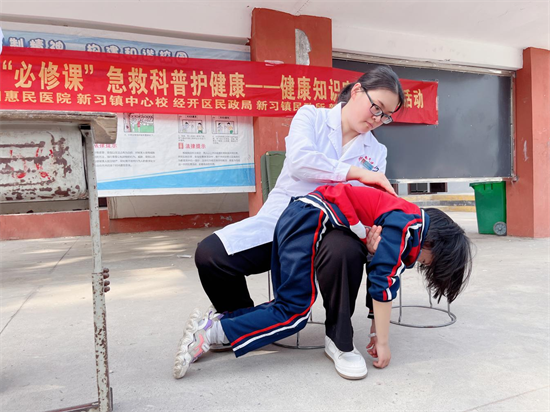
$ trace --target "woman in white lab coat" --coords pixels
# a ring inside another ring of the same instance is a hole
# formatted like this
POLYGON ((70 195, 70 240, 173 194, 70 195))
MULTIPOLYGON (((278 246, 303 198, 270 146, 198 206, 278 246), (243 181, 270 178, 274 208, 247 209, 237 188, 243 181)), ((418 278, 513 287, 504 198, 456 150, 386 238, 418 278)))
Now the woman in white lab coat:
MULTIPOLYGON (((376 186, 395 194, 385 175, 387 149, 371 133, 373 129, 392 121, 391 114, 400 109, 404 102, 404 95, 397 76, 388 66, 374 66, 359 79, 342 90, 337 104, 333 109, 316 108, 310 105, 302 107, 293 118, 286 141, 286 159, 281 173, 266 202, 257 215, 225 227, 206 238, 198 245, 195 260, 203 287, 218 312, 231 311, 254 305, 247 288, 245 276, 265 272, 270 269, 272 240, 276 222, 292 196, 304 195, 325 184, 348 182, 352 184, 376 186)), ((354 352, 351 320, 367 254, 365 246, 352 234, 334 230, 321 241, 315 263, 317 277, 327 314, 326 334, 344 354, 354 352)))

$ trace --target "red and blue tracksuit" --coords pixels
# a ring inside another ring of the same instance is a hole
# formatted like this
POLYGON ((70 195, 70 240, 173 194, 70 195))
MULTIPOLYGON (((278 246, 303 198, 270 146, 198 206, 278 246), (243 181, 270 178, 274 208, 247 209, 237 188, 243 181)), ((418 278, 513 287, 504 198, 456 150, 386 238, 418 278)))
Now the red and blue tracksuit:
POLYGON ((271 270, 275 299, 253 308, 244 308, 227 314, 221 320, 224 333, 229 340, 237 357, 296 333, 305 327, 309 314, 317 296, 314 263, 317 248, 328 230, 350 230, 366 243, 366 228, 375 225, 382 226, 382 237, 375 254, 367 269, 370 287, 368 291, 371 297, 378 301, 390 301, 395 298, 399 285, 399 277, 404 270, 413 266, 418 258, 429 224, 428 216, 415 205, 376 189, 345 184, 333 186, 323 186, 306 196, 294 198, 281 216, 275 228, 271 270))

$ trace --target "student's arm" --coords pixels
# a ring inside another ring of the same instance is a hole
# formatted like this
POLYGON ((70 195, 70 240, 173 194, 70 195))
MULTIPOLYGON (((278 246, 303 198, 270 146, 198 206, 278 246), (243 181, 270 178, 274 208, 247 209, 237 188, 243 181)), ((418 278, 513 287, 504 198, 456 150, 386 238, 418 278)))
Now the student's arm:
POLYGON ((370 284, 369 289, 369 293, 373 300, 380 302, 389 302, 395 298, 400 284, 400 276, 406 268, 404 258, 408 255, 413 242, 417 240, 415 234, 422 224, 422 219, 420 215, 413 214, 409 214, 396 210, 385 213, 375 221, 376 225, 381 226, 383 235, 381 238, 374 256, 367 268, 368 279, 370 284))
POLYGON ((367 353, 378 360, 372 363, 376 368, 384 368, 389 365, 391 358, 391 351, 389 345, 389 328, 391 312, 391 302, 380 302, 374 301, 373 303, 375 316, 372 320, 372 324, 370 330, 370 340, 367 346, 367 353), (378 324, 380 324, 380 328, 377 328, 377 322, 374 318, 378 319, 378 324))
POLYGON ((400 282, 399 277, 405 269, 403 258, 408 252, 412 237, 408 235, 410 230, 420 223, 419 216, 407 214, 399 211, 393 211, 386 214, 376 222, 383 227, 384 235, 381 239, 373 259, 368 266, 367 271, 369 283, 369 294, 372 299, 376 337, 375 341, 370 341, 376 345, 368 351, 372 356, 377 355, 378 359, 373 365, 382 369, 389 364, 391 357, 389 345, 389 328, 392 305, 391 301, 396 297, 400 282))
POLYGON ((373 301, 374 307, 374 313, 376 328, 376 340, 375 347, 378 360, 372 363, 376 368, 384 368, 389 365, 391 358, 391 353, 389 345, 389 329, 392 306, 392 302, 380 302, 375 300, 373 301))
MULTIPOLYGON (((367 232, 367 247, 369 254, 367 258, 369 263, 372 261, 372 258, 376 251, 379 243, 381 239, 381 232, 382 228, 381 226, 373 225, 367 232)), ((369 319, 372 319, 372 322, 370 330, 370 340, 367 346, 367 352, 374 358, 378 358, 376 347, 377 338, 376 337, 376 328, 373 311, 372 313, 369 313, 369 319)), ((370 295, 367 295, 367 307, 372 308, 372 299, 369 299, 370 295)), ((367 278, 367 287, 371 285, 367 278)))

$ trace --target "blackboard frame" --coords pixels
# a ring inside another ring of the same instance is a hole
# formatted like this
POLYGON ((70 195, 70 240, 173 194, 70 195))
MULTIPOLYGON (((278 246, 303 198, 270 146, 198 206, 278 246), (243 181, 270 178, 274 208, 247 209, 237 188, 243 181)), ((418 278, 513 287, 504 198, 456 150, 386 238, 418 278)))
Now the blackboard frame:
POLYGON ((335 53, 333 57, 333 67, 362 72, 371 64, 389 64, 401 78, 439 82, 438 99, 440 124, 436 125, 393 124, 376 129, 374 133, 378 140, 388 147, 388 165, 386 174, 392 183, 429 182, 457 182, 494 181, 514 179, 513 102, 513 92, 515 72, 424 62, 416 62, 349 55, 335 53), (493 106, 487 102, 496 102, 493 106), (447 137, 443 142, 441 136, 447 137), (433 161, 434 157, 440 160, 433 161))

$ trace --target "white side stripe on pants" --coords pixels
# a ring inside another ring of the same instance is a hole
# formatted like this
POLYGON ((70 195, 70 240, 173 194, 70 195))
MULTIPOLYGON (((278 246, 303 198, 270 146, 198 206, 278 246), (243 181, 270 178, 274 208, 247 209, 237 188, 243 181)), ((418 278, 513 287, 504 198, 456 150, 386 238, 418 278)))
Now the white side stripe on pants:
POLYGON ((307 320, 309 316, 310 310, 309 310, 305 316, 299 319, 293 324, 282 328, 278 328, 268 333, 263 334, 255 337, 234 348, 233 350, 236 351, 247 346, 249 344, 255 341, 264 337, 270 336, 281 331, 289 329, 294 328, 300 324, 302 322, 307 320))

